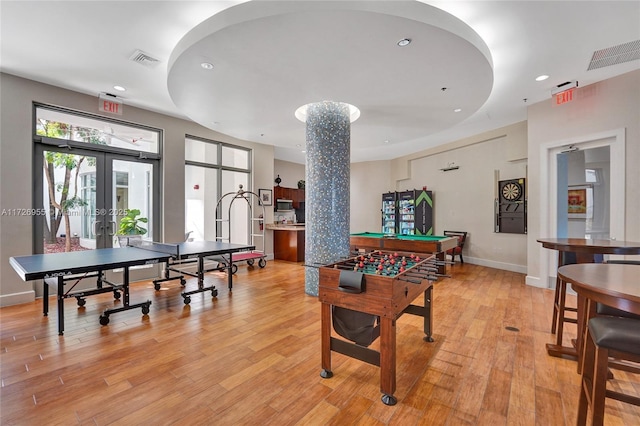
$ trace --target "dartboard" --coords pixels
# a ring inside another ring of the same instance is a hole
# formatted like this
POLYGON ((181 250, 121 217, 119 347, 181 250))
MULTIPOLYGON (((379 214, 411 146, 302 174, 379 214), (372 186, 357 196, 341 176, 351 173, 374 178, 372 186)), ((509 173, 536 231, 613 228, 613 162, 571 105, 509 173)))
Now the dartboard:
POLYGON ((511 182, 505 184, 502 188, 502 196, 505 200, 512 201, 516 201, 521 197, 522 193, 522 186, 515 182, 511 182))

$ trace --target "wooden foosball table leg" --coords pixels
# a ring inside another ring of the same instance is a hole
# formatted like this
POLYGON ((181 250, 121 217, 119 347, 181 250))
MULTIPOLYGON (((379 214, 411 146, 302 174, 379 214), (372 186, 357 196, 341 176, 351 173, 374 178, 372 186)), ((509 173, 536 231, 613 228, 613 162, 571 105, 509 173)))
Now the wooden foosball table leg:
POLYGON ((331 329, 332 325, 331 316, 331 305, 326 303, 321 303, 321 346, 322 366, 321 377, 325 378, 329 378, 333 376, 331 369, 331 329))
POLYGON ((380 388, 383 395, 382 402, 387 405, 396 405, 397 399, 393 396, 396 386, 396 321, 390 318, 380 317, 380 388))

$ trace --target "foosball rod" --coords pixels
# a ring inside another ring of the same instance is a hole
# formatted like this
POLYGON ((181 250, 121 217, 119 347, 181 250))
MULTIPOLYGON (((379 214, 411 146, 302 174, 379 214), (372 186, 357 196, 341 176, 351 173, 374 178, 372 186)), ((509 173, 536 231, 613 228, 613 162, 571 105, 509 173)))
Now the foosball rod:
POLYGON ((415 284, 421 284, 423 280, 421 279, 414 279, 406 277, 401 275, 396 278, 400 281, 402 281, 409 282, 415 284))
POLYGON ((410 273, 405 272, 404 276, 420 278, 422 279, 437 280, 437 276, 433 274, 419 273, 410 273))
MULTIPOLYGON (((400 256, 393 256, 392 258, 398 263, 403 259, 408 262, 413 262, 423 264, 442 266, 445 263, 440 263, 434 259, 426 258, 422 258, 419 260, 412 259, 410 256, 403 256, 401 259, 400 256)), ((352 257, 354 258, 347 259, 356 262, 361 261, 370 261, 370 259, 374 259, 374 263, 380 260, 385 260, 383 256, 374 253, 366 255, 363 254, 352 257)), ((391 260, 388 256, 386 260, 391 260)))
MULTIPOLYGON (((377 258, 384 258, 385 256, 389 257, 400 258, 400 257, 411 258, 411 255, 407 254, 402 254, 392 255, 398 252, 386 252, 379 250, 373 250, 369 252, 354 252, 354 257, 365 256, 377 258)), ((430 256, 426 257, 421 257, 420 259, 421 261, 429 258, 430 256)), ((406 253, 405 251, 400 253, 406 253)))

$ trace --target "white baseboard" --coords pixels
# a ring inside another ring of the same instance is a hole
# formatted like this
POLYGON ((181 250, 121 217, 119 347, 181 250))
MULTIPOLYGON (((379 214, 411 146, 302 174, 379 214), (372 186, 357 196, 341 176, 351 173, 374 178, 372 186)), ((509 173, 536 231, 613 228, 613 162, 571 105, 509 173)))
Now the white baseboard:
POLYGON ((525 278, 525 284, 528 285, 540 288, 548 288, 540 278, 527 275, 525 278))
POLYGON ((20 304, 32 302, 35 300, 35 290, 31 290, 25 292, 15 293, 4 295, 0 295, 0 307, 2 307, 20 304))
POLYGON ((527 273, 527 269, 526 265, 519 265, 500 262, 495 261, 464 256, 465 263, 468 263, 498 269, 525 274, 527 273))

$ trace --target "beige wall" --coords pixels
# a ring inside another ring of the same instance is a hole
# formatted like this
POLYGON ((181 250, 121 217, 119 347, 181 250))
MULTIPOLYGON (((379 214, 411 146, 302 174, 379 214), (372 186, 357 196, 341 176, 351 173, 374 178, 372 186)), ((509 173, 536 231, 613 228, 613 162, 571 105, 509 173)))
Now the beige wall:
POLYGON ((382 195, 383 193, 396 190, 395 186, 391 183, 391 161, 372 161, 370 162, 352 163, 350 171, 350 230, 352 233, 361 232, 381 232, 381 221, 382 195))
POLYGON ((281 160, 274 160, 274 173, 272 181, 274 187, 275 185, 274 179, 279 175, 282 181, 279 186, 291 188, 297 188, 297 184, 299 180, 305 180, 305 165, 281 160))
POLYGON ((529 202, 530 206, 527 265, 527 281, 533 283, 540 280, 541 268, 541 259, 547 258, 542 253, 542 249, 535 239, 550 235, 540 235, 540 225, 543 218, 537 207, 541 202, 540 174, 542 157, 541 150, 543 145, 559 141, 565 141, 623 129, 626 141, 625 145, 626 153, 625 166, 626 176, 624 188, 616 189, 624 192, 623 197, 625 201, 625 235, 616 238, 631 241, 640 241, 640 220, 638 214, 640 210, 640 115, 640 70, 580 88, 575 92, 574 101, 557 107, 551 99, 532 105, 528 109, 529 202))
MULTIPOLYGON (((474 263, 527 273, 527 282, 537 281, 540 274, 541 247, 535 240, 540 237, 540 146, 550 142, 623 129, 626 139, 626 182, 624 187, 626 240, 640 241, 640 221, 637 213, 640 209, 640 127, 640 70, 619 77, 581 88, 573 102, 555 107, 551 99, 529 106, 527 121, 498 129, 390 161, 355 163, 351 165, 351 232, 378 230, 380 226, 380 197, 383 192, 426 186, 435 192, 435 233, 448 229, 465 230, 470 232, 467 260, 474 263), (528 236, 493 233, 493 202, 497 178, 527 177, 528 236), (461 166, 459 170, 446 172, 439 171, 452 161, 461 166)), ((1 106, 0 147, 0 209, 32 207, 32 100, 97 113, 97 98, 0 73, 1 106)), ((176 241, 184 235, 184 133, 254 148, 254 188, 270 188, 277 173, 283 178, 282 186, 295 186, 298 180, 304 178, 304 165, 273 160, 273 147, 241 141, 219 134, 188 121, 126 106, 123 119, 165 129, 165 142, 163 160, 163 220, 165 241, 176 241)), ((1 216, 0 224, 0 306, 33 300, 31 286, 22 282, 7 262, 10 256, 32 253, 31 222, 28 218, 1 216)), ((267 234, 266 252, 272 254, 272 242, 267 234)), ((273 209, 268 207, 266 222, 273 221, 273 209)))
MULTIPOLYGON (((32 130, 32 101, 98 114, 98 97, 86 95, 1 73, 0 78, 1 101, 0 108, 0 209, 32 208, 32 153, 33 149, 32 130)), ((187 134, 253 148, 253 189, 273 187, 273 147, 239 140, 214 132, 190 121, 131 107, 125 104, 123 115, 116 118, 159 128, 164 130, 162 198, 162 210, 163 236, 165 241, 181 241, 184 237, 184 138, 187 134)), ((31 283, 23 283, 8 263, 10 256, 32 254, 32 223, 29 217, 0 216, 0 306, 31 301, 34 297, 31 283)), ((273 254, 272 241, 267 239, 265 252, 273 254)), ((273 208, 268 208, 266 221, 272 221, 273 208)))
POLYGON ((517 178, 527 178, 527 160, 522 158, 526 149, 527 122, 522 122, 400 158, 392 161, 392 181, 397 191, 426 187, 434 193, 434 229, 436 235, 442 235, 444 230, 468 231, 469 235, 465 248, 465 261, 511 271, 526 272, 526 252, 527 236, 522 234, 494 233, 494 203, 498 180, 517 178), (460 169, 449 171, 441 171, 452 162, 460 169))

